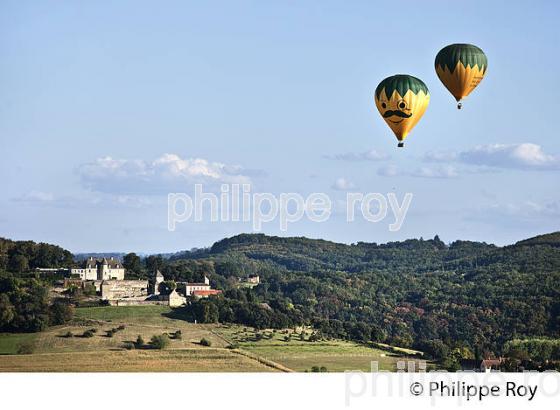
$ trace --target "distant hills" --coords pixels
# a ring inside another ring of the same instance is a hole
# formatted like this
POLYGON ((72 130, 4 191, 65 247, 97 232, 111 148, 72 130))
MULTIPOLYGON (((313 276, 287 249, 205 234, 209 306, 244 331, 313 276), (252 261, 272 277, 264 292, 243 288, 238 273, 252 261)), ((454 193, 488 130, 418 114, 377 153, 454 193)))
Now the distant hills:
POLYGON ((91 258, 89 257, 96 259, 108 258, 112 257, 115 259, 122 260, 125 254, 126 253, 118 252, 100 252, 96 253, 76 253, 74 254, 74 258, 77 262, 85 260, 91 258))

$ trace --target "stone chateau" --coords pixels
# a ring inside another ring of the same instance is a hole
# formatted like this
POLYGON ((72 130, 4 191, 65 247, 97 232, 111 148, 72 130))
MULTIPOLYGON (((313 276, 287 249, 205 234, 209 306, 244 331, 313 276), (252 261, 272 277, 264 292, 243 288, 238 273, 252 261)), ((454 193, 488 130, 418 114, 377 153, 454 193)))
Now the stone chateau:
POLYGON ((201 298, 221 294, 220 290, 212 289, 208 278, 205 275, 202 282, 176 282, 176 288, 170 292, 163 292, 162 285, 166 278, 157 269, 149 280, 125 280, 125 269, 120 261, 112 257, 108 258, 96 259, 89 257, 77 268, 69 269, 71 278, 65 280, 65 286, 71 285, 83 287, 94 286, 97 292, 101 295, 101 299, 105 301, 110 305, 121 306, 155 304, 174 306, 180 306, 187 303, 188 298, 201 298))
POLYGON ((84 260, 79 268, 71 268, 70 271, 71 276, 79 276, 80 279, 84 281, 94 280, 124 280, 125 270, 120 261, 111 257, 109 259, 105 258, 99 260, 89 257, 88 259, 84 260))

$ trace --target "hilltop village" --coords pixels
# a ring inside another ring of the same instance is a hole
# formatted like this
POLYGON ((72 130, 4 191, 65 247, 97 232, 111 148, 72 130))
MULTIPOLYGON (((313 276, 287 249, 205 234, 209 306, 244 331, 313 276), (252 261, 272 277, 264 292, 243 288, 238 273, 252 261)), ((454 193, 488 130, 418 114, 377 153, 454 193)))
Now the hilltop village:
MULTIPOLYGON (((173 307, 185 305, 188 299, 197 299, 220 294, 222 291, 211 287, 209 279, 205 274, 201 282, 173 282, 171 286, 160 271, 156 269, 152 274, 150 279, 144 280, 134 280, 126 279, 126 272, 122 262, 114 257, 98 259, 89 256, 78 268, 69 268, 69 278, 64 279, 63 288, 77 287, 83 290, 94 288, 97 295, 106 303, 113 306, 166 305, 173 307)), ((250 285, 257 285, 260 277, 254 276, 243 281, 250 285)))

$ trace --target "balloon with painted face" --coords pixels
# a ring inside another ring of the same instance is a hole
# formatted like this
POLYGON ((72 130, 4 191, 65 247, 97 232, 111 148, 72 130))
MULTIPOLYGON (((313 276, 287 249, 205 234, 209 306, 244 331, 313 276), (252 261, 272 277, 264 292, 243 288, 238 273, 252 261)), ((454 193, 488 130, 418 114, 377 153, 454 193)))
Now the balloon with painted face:
POLYGON ((451 44, 440 50, 435 59, 435 70, 440 80, 455 98, 458 103, 457 107, 460 109, 462 105, 461 100, 468 96, 478 85, 485 76, 487 68, 487 58, 483 51, 476 46, 469 44, 451 44))
POLYGON ((398 74, 384 79, 377 87, 375 91, 375 103, 380 113, 399 141, 398 147, 404 147, 404 140, 413 128, 423 116, 429 104, 430 96, 428 89, 424 82, 414 76, 398 74))

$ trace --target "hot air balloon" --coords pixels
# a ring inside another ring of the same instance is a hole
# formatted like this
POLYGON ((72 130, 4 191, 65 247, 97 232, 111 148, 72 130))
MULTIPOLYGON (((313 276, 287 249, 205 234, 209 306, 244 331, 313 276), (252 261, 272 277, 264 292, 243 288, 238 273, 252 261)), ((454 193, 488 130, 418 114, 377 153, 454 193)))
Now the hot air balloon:
POLYGON ((476 46, 469 44, 451 44, 440 50, 435 59, 435 67, 437 75, 444 85, 456 99, 458 103, 457 107, 460 109, 462 105, 461 100, 466 97, 474 90, 484 77, 487 69, 487 59, 483 51, 476 46))
POLYGON ((429 103, 430 97, 428 89, 424 82, 414 76, 399 74, 384 79, 377 87, 375 91, 375 103, 380 113, 399 141, 398 147, 404 147, 404 140, 423 115, 427 108, 429 103))

